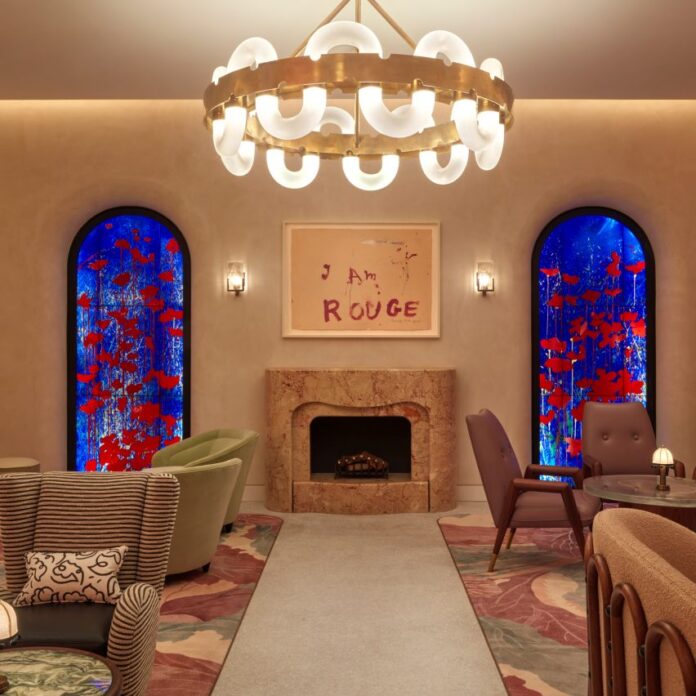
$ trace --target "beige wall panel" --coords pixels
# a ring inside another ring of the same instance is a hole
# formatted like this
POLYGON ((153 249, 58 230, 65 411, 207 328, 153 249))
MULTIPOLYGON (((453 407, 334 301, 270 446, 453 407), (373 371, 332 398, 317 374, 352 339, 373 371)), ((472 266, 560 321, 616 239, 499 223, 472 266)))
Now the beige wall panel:
MULTIPOLYGON (((173 219, 187 238, 192 256, 192 432, 228 425, 263 429, 264 370, 269 367, 453 367, 457 370, 459 485, 479 484, 463 416, 484 406, 496 411, 505 425, 523 463, 528 461, 530 444, 530 261, 533 244, 544 225, 559 212, 581 205, 606 205, 622 210, 643 226, 654 247, 657 269, 658 438, 688 463, 696 462, 696 382, 694 300, 696 165, 696 102, 639 102, 521 101, 515 105, 516 118, 499 168, 486 174, 472 163, 457 184, 440 188, 426 181, 414 159, 404 163, 395 183, 383 192, 364 193, 347 184, 337 164, 325 162, 315 183, 301 191, 283 190, 270 180, 262 156, 249 176, 239 179, 228 174, 217 159, 202 123, 203 105, 194 101, 126 102, 0 102, 0 455, 34 455, 49 470, 66 465, 66 270, 69 243, 85 220, 107 207, 130 204, 148 206, 173 219), (440 221, 442 238, 442 321, 439 339, 282 339, 281 334, 281 237, 283 221, 355 222, 440 221), (249 271, 249 292, 237 299, 223 291, 223 276, 228 260, 245 260, 249 271), (495 293, 483 299, 472 291, 472 274, 476 260, 494 260, 498 270, 495 293)), ((263 484, 264 449, 261 445, 248 481, 252 485, 263 484)))

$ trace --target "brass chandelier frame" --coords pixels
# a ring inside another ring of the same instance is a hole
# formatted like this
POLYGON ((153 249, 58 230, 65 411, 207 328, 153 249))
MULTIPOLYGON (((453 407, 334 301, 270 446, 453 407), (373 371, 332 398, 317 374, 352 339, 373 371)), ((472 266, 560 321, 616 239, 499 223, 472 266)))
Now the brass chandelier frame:
MULTIPOLYGON (((479 110, 496 110, 508 130, 512 125, 513 92, 509 84, 483 70, 456 63, 447 64, 440 59, 394 53, 386 59, 371 53, 334 53, 322 55, 318 60, 300 55, 311 33, 297 49, 292 57, 266 62, 229 73, 209 85, 204 93, 205 121, 208 128, 212 128, 212 120, 224 118, 224 109, 231 106, 242 106, 249 110, 245 138, 262 148, 279 148, 289 153, 316 154, 325 159, 334 159, 349 155, 371 158, 389 154, 411 156, 427 150, 444 151, 460 141, 453 120, 433 126, 409 137, 399 138, 360 132, 360 111, 358 101, 358 89, 370 85, 381 86, 386 97, 409 98, 414 89, 426 88, 433 91, 437 102, 448 105, 461 98, 477 99, 479 110), (256 95, 271 94, 283 99, 302 98, 302 89, 313 86, 324 87, 330 96, 343 95, 354 96, 355 134, 313 132, 302 138, 287 140, 276 138, 263 129, 253 114, 256 95)), ((367 0, 410 47, 415 47, 415 42, 375 0, 367 0)), ((342 0, 314 31, 330 22, 352 0, 342 0)), ((361 0, 354 0, 356 21, 361 22, 361 0)))

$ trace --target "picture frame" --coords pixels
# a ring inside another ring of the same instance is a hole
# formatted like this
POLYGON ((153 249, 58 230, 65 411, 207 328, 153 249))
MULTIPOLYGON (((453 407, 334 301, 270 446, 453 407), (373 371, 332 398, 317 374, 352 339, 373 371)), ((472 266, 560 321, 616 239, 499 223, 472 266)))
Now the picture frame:
POLYGON ((440 223, 316 223, 286 222, 283 226, 283 313, 282 336, 290 338, 301 337, 324 338, 436 338, 440 336, 440 223))

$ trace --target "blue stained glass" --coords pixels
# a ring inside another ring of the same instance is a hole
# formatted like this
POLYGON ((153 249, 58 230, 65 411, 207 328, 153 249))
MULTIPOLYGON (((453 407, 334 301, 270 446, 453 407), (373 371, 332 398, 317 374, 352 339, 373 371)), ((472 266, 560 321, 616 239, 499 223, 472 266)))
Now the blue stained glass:
POLYGON ((186 269, 182 250, 173 232, 157 218, 141 214, 117 214, 100 220, 83 238, 75 259, 76 287, 75 306, 75 373, 70 378, 75 380, 75 461, 71 463, 76 470, 116 471, 137 470, 149 467, 152 455, 163 446, 177 441, 184 436, 184 350, 185 310, 184 294, 186 269))
POLYGON ((640 240, 628 226, 610 215, 580 214, 562 219, 545 239, 538 258, 538 344, 535 349, 538 353, 539 376, 538 407, 539 462, 548 465, 580 466, 582 421, 585 401, 638 401, 647 406, 648 361, 646 337, 649 333, 647 306, 646 254, 640 240))

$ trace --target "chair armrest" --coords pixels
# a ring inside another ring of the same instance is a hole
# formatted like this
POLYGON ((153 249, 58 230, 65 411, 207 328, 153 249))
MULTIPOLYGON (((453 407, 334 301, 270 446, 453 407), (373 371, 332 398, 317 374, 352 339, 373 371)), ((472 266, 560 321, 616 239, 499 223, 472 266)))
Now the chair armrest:
POLYGON ((675 473, 674 471, 676 477, 685 478, 685 466, 684 462, 675 459, 674 461, 675 469, 675 473))
POLYGON ((551 481, 520 478, 515 478, 510 482, 506 503, 506 518, 508 526, 513 517, 517 499, 520 494, 528 491, 556 493, 561 495, 568 520, 581 550, 584 554, 584 539, 582 529, 582 523, 577 506, 573 490, 567 482, 559 481, 551 481))
POLYGON ((603 475, 603 469, 601 461, 600 461, 589 455, 583 453, 583 474, 584 478, 603 475))
POLYGON ((123 687, 122 692, 124 696, 143 696, 146 691, 155 656, 155 647, 159 616, 159 596, 154 587, 145 583, 134 583, 126 588, 117 602, 110 626, 107 650, 107 656, 116 663, 123 678, 123 687))
POLYGON ((576 488, 581 489, 583 478, 581 469, 577 467, 557 466, 531 464, 526 467, 524 478, 529 479, 536 478, 542 475, 559 476, 568 476, 573 478, 576 488))
POLYGON ((570 490, 570 486, 567 482, 557 481, 551 481, 522 478, 516 478, 512 480, 512 487, 520 493, 529 491, 540 492, 562 493, 565 489, 570 490))

